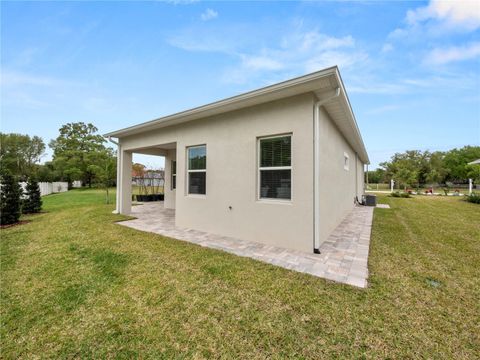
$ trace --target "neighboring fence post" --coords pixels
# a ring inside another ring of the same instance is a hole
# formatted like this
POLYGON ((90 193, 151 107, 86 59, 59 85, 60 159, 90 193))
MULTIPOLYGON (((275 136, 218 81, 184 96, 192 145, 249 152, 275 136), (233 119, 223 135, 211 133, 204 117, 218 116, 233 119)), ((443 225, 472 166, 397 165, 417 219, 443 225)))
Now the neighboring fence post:
POLYGON ((392 193, 394 190, 394 184, 396 182, 392 179, 391 178, 390 185, 390 189, 392 193))
POLYGON ((473 183, 473 181, 470 177, 469 182, 469 196, 472 195, 473 183))

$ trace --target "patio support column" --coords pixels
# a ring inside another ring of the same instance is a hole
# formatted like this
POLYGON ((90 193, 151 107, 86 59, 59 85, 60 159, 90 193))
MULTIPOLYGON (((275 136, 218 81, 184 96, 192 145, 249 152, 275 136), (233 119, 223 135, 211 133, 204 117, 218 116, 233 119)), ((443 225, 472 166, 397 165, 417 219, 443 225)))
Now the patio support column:
POLYGON ((120 148, 118 161, 119 168, 117 172, 117 208, 118 212, 125 215, 129 215, 131 211, 131 204, 132 182, 132 153, 128 151, 125 151, 120 148))
POLYGON ((119 214, 120 212, 120 203, 121 189, 120 185, 121 183, 120 179, 121 159, 121 146, 118 142, 117 145, 117 155, 116 182, 116 203, 115 201, 116 206, 115 210, 112 212, 115 214, 119 214))

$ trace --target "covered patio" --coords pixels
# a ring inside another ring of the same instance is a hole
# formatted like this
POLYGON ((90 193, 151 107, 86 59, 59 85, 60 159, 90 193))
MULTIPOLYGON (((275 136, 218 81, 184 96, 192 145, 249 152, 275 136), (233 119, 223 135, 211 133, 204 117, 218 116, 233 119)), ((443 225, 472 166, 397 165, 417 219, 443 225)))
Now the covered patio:
POLYGON ((172 168, 176 168, 176 150, 177 146, 176 142, 171 142, 128 150, 122 149, 122 145, 118 143, 117 172, 117 189, 119 189, 116 194, 116 206, 115 213, 130 214, 132 207, 132 176, 133 154, 137 154, 164 157, 165 162, 164 171, 164 186, 163 184, 164 199, 161 203, 161 207, 167 209, 175 209, 176 175, 172 168))
POLYGON ((132 207, 131 215, 137 219, 120 222, 118 224, 139 230, 151 232, 203 246, 228 252, 240 256, 248 257, 278 266, 361 288, 367 287, 369 246, 373 214, 373 207, 357 206, 350 212, 320 247, 320 254, 312 254, 294 250, 222 236, 186 228, 175 227, 175 210, 171 208, 165 208, 163 201, 153 203, 147 203, 132 207))

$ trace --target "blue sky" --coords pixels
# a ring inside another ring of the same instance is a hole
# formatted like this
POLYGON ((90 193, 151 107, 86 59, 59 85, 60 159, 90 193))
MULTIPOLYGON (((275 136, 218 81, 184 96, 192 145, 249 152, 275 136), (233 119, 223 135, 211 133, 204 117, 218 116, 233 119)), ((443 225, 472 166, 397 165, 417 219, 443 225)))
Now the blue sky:
MULTIPOLYGON (((43 136, 46 143, 57 135, 59 128, 63 123, 81 121, 94 123, 102 133, 138 123, 334 65, 339 67, 372 163, 372 168, 396 152, 412 149, 446 150, 455 147, 480 144, 480 2, 470 1, 442 2, 212 2, 173 1, 169 2, 1 2, 1 131, 43 136)), ((162 165, 158 159, 135 157, 154 167, 162 165)), ((49 150, 43 160, 49 160, 52 154, 49 150)))

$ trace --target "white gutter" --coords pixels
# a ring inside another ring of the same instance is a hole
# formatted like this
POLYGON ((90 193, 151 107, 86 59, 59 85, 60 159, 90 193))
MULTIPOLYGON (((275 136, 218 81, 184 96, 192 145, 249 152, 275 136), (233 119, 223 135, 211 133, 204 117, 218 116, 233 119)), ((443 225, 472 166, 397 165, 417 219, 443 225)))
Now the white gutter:
POLYGON ((316 102, 314 106, 314 253, 320 254, 319 246, 320 248, 320 221, 319 217, 320 211, 320 201, 319 196, 320 186, 319 181, 320 173, 319 164, 318 164, 320 156, 320 133, 319 129, 320 107, 340 95, 341 91, 340 87, 337 87, 334 95, 316 102))
POLYGON ((166 126, 177 124, 183 122, 199 119, 242 108, 276 100, 304 93, 314 92, 320 88, 325 79, 330 76, 334 76, 340 79, 337 66, 334 66, 329 68, 278 83, 221 100, 166 116, 105 134, 106 137, 113 136, 118 138, 166 126))
POLYGON ((109 141, 118 146, 119 146, 119 143, 111 139, 113 138, 110 136, 107 137, 108 141, 109 141))
POLYGON ((111 213, 118 214, 120 213, 120 204, 121 198, 120 193, 121 189, 120 182, 120 175, 121 159, 120 161, 121 155, 121 145, 117 142, 113 140, 112 140, 111 136, 108 136, 107 139, 114 144, 117 145, 117 169, 116 190, 116 209, 111 213))

